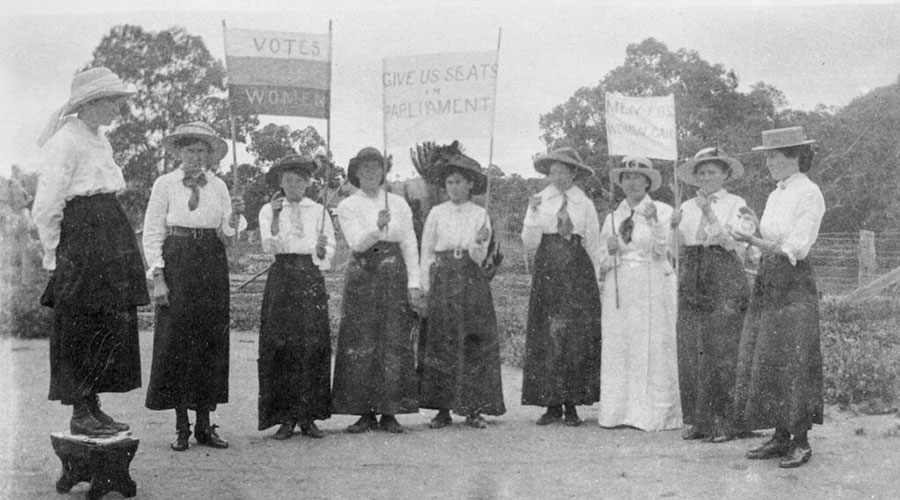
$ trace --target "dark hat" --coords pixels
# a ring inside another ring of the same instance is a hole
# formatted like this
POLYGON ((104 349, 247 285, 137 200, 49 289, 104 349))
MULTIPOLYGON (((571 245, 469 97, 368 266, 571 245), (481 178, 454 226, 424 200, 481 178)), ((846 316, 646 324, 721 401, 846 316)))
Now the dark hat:
POLYGON ((312 158, 307 157, 294 154, 290 154, 277 161, 269 170, 266 174, 266 179, 269 186, 274 188, 280 185, 281 175, 286 172, 295 172, 303 176, 312 177, 318 168, 318 166, 312 158))
POLYGON ((740 161, 727 155, 717 147, 708 147, 697 152, 693 158, 678 167, 678 175, 680 180, 690 185, 699 186, 700 184, 696 176, 695 170, 700 164, 709 162, 718 163, 724 166, 727 176, 726 180, 729 181, 742 177, 744 173, 744 169, 740 161))
POLYGON ((426 181, 444 188, 447 178, 454 173, 459 173, 471 181, 473 185, 470 195, 479 195, 485 193, 487 182, 487 177, 484 173, 479 163, 473 159, 461 153, 449 154, 445 153, 442 158, 440 158, 426 171, 426 181))
POLYGON ((561 147, 541 156, 534 160, 534 164, 535 170, 544 175, 549 175, 550 168, 554 163, 559 162, 575 167, 576 177, 588 177, 594 175, 594 169, 582 162, 580 156, 574 148, 568 147, 561 147))
POLYGON ((384 157, 380 151, 373 147, 365 147, 359 151, 355 157, 351 158, 348 164, 347 177, 348 181, 355 187, 359 188, 359 180, 357 174, 357 170, 362 163, 370 161, 380 162, 384 169, 384 177, 391 168, 391 161, 385 161, 384 157))

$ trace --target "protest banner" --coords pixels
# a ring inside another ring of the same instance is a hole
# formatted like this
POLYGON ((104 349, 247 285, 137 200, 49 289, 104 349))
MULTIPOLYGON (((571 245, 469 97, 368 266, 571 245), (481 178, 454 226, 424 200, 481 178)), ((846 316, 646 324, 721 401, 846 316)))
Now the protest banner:
POLYGON ((606 93, 605 114, 609 155, 632 155, 673 161, 677 161, 677 141, 674 96, 650 97, 630 97, 615 93, 606 93))
POLYGON ((232 29, 225 29, 226 64, 231 105, 237 110, 259 114, 328 118, 330 105, 331 57, 330 35, 232 29))
MULTIPOLYGON (((420 141, 450 142, 457 140, 466 145, 466 151, 469 156, 483 159, 488 157, 491 141, 498 67, 497 63, 498 51, 430 54, 384 59, 382 72, 384 137, 386 151, 406 151, 420 141)), ((396 161, 406 155, 393 155, 396 161)))

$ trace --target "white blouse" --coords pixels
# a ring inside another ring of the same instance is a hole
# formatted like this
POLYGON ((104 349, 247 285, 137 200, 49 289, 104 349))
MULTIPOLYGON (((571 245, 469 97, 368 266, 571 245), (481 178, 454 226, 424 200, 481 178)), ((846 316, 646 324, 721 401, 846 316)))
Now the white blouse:
POLYGON ((764 239, 775 241, 793 264, 806 258, 817 238, 821 222, 826 210, 824 198, 819 188, 803 173, 797 173, 779 182, 777 187, 769 196, 760 223, 760 232, 764 239))
POLYGON ((341 231, 351 250, 357 254, 366 251, 379 241, 398 243, 406 266, 408 282, 408 288, 420 288, 419 259, 416 236, 414 230, 411 210, 403 198, 380 189, 374 198, 369 197, 361 188, 338 205, 337 210, 341 231), (385 197, 387 197, 391 219, 385 230, 379 230, 377 224, 379 212, 385 208, 385 197))
POLYGON ((661 261, 668 267, 668 257, 670 253, 670 221, 673 210, 668 204, 653 200, 648 194, 632 209, 627 199, 622 201, 613 213, 609 214, 605 217, 600 237, 603 243, 601 253, 603 269, 608 270, 617 264, 622 265, 631 262, 644 262, 661 261), (624 220, 628 218, 634 209, 632 219, 634 223, 631 240, 627 245, 619 232, 620 228, 624 220), (606 243, 610 238, 617 238, 620 250, 616 259, 609 254, 606 243), (649 204, 655 205, 657 214, 655 222, 643 216, 649 204))
POLYGON ((258 218, 261 241, 264 252, 272 254, 309 254, 319 269, 323 271, 330 269, 335 250, 335 235, 330 216, 326 214, 324 218, 324 234, 328 239, 324 259, 318 259, 316 248, 319 233, 323 226, 323 206, 305 197, 300 201, 296 203, 290 203, 285 199, 278 217, 278 235, 272 235, 273 210, 270 202, 266 204, 260 209, 258 218))
POLYGON ((36 193, 32 213, 44 251, 43 267, 48 270, 56 270, 56 250, 59 243, 61 223, 66 202, 78 196, 88 196, 104 193, 119 193, 125 190, 126 185, 121 168, 114 161, 112 147, 104 134, 92 132, 77 116, 69 116, 61 128, 44 146, 36 193))
POLYGON ((479 265, 486 259, 489 240, 480 243, 476 243, 477 233, 484 224, 490 229, 491 225, 484 208, 470 201, 458 205, 449 200, 432 208, 427 217, 422 236, 421 255, 421 267, 420 278, 423 291, 428 291, 430 287, 430 268, 435 261, 437 252, 452 250, 467 250, 470 259, 479 265))
MULTIPOLYGON (((580 188, 574 185, 564 193, 568 201, 566 211, 573 225, 573 234, 577 234, 582 236, 585 249, 592 262, 595 271, 595 275, 599 280, 600 272, 601 246, 600 242, 599 219, 594 204, 580 188)), ((557 234, 558 220, 557 215, 563 203, 563 193, 552 184, 538 193, 542 200, 540 205, 535 209, 527 208, 522 233, 522 239, 527 250, 534 251, 539 245, 543 234, 557 234)))
MULTIPOLYGON (((706 220, 704 226, 705 237, 698 241, 698 232, 703 216, 696 197, 683 202, 681 206, 682 218, 678 227, 681 244, 689 246, 700 245, 704 246, 719 245, 729 250, 741 247, 730 235, 728 228, 741 229, 744 222, 739 209, 748 206, 743 198, 727 192, 725 189, 721 189, 709 196, 711 210, 714 216, 714 221, 706 220)), ((756 232, 754 228, 751 232, 756 232)))
MULTIPOLYGON (((147 276, 151 278, 154 270, 164 268, 165 264, 162 255, 162 247, 167 235, 167 228, 175 226, 190 228, 220 229, 225 236, 234 236, 235 230, 228 224, 232 213, 232 203, 226 184, 218 177, 209 171, 205 172, 207 183, 199 188, 199 203, 195 210, 190 210, 188 204, 193 190, 183 185, 184 171, 180 168, 157 178, 152 188, 144 219, 143 234, 144 255, 149 267, 147 276)), ((246 221, 241 217, 239 227, 242 231, 246 226, 246 221)))

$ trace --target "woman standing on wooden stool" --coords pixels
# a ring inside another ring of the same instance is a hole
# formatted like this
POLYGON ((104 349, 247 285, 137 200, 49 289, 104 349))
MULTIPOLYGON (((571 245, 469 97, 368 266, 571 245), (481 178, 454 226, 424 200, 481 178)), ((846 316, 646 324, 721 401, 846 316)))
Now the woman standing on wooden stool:
POLYGON ((738 229, 732 231, 733 238, 761 249, 762 257, 742 333, 738 362, 735 403, 737 428, 747 431, 775 427, 775 432, 770 440, 746 454, 749 459, 781 458, 780 468, 802 467, 813 454, 806 435, 813 424, 823 424, 823 371, 820 344, 819 301, 815 278, 808 256, 817 236, 826 208, 822 192, 806 175, 812 165, 813 152, 801 126, 762 131, 762 144, 753 151, 765 151, 767 168, 777 187, 769 196, 759 224, 760 236, 738 229))
POLYGON ((488 256, 491 228, 486 210, 470 200, 470 196, 485 193, 487 178, 476 161, 460 152, 457 147, 449 146, 439 155, 440 159, 425 172, 429 182, 446 188, 449 200, 433 208, 428 214, 423 232, 421 250, 421 284, 427 296, 428 322, 424 345, 424 362, 420 391, 420 406, 439 410, 429 426, 438 429, 451 424, 450 410, 465 417, 467 426, 484 429, 488 424, 481 414, 502 415, 505 411, 502 391, 499 344, 494 306, 488 277, 482 266, 488 256))
POLYGON ((276 425, 281 425, 273 437, 279 440, 290 439, 298 423, 302 434, 314 438, 325 437, 314 421, 328 419, 331 414, 331 338, 328 311, 328 297, 322 272, 329 269, 335 250, 335 237, 331 219, 324 211, 325 207, 304 196, 317 166, 314 160, 290 154, 276 163, 267 174, 268 184, 281 189, 270 202, 261 208, 259 215, 261 241, 264 252, 275 255, 275 261, 269 269, 261 307, 258 372, 259 379, 258 428, 264 430, 276 425))
POLYGON ((238 214, 243 211, 244 201, 230 198, 225 182, 213 174, 214 170, 227 152, 227 143, 206 123, 196 122, 180 126, 162 140, 163 148, 180 159, 180 168, 159 177, 154 183, 145 215, 143 237, 144 252, 154 284, 153 295, 156 305, 153 358, 146 402, 147 408, 154 410, 176 409, 176 436, 171 448, 177 452, 189 448, 190 425, 187 411, 192 408, 196 413, 195 438, 199 444, 217 448, 227 448, 229 444, 216 433, 216 425, 210 425, 209 414, 220 404, 228 402, 230 285, 225 248, 239 223, 246 224, 238 214))
POLYGON ((43 266, 50 271, 50 279, 40 303, 55 310, 50 343, 51 372, 49 398, 74 407, 69 430, 74 434, 108 436, 130 429, 127 424, 117 422, 100 410, 98 392, 126 392, 141 386, 141 375, 137 315, 137 306, 149 303, 141 256, 133 230, 115 195, 127 188, 121 168, 114 162, 112 146, 99 128, 109 125, 123 109, 124 97, 135 93, 107 68, 99 67, 84 71, 74 76, 70 100, 53 115, 38 144, 45 149, 33 210, 34 219, 44 251, 43 266))

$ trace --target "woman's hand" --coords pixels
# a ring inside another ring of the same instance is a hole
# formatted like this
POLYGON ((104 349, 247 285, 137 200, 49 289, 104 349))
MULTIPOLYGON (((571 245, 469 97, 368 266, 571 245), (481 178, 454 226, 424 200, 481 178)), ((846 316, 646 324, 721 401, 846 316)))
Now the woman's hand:
POLYGON ((232 213, 236 214, 240 214, 244 212, 245 208, 245 204, 244 200, 240 197, 235 197, 231 199, 232 203, 232 213))
POLYGON ((317 257, 321 260, 325 258, 328 242, 328 238, 325 234, 321 233, 317 237, 316 252, 317 257))
POLYGON ((539 207, 542 203, 542 199, 540 195, 532 195, 529 199, 529 208, 533 211, 537 211, 539 207))
POLYGON ((280 193, 276 193, 276 194, 272 196, 270 202, 273 212, 277 213, 281 211, 283 207, 284 200, 284 196, 280 193))
POLYGON ((390 211, 386 209, 382 209, 378 215, 377 225, 379 230, 382 231, 387 227, 390 222, 391 218, 390 211))
POLYGON ((410 288, 408 291, 408 299, 410 306, 417 315, 424 317, 427 315, 427 307, 424 295, 420 288, 410 288))
POLYGON ((491 235, 490 230, 485 222, 478 231, 476 235, 476 244, 482 244, 486 242, 490 239, 491 235))
POLYGON ((607 250, 610 255, 616 255, 619 251, 618 238, 614 237, 607 238, 607 250))
POLYGON ((682 213, 681 209, 675 209, 672 214, 671 216, 670 223, 673 228, 678 226, 679 225, 682 218, 682 213))
POLYGON ((754 234, 746 232, 740 228, 729 227, 729 232, 730 236, 736 241, 750 244, 754 244, 754 234))
POLYGON ((702 190, 698 191, 698 195, 696 199, 696 202, 702 213, 708 217, 712 214, 710 200, 706 194, 705 195, 702 190))
POLYGON ((643 212, 644 217, 650 221, 655 222, 657 221, 657 209, 655 203, 651 203, 653 202, 647 204, 643 212))
POLYGON ((166 307, 170 305, 169 298, 169 290, 162 273, 154 274, 154 280, 153 299, 156 305, 162 307, 166 307))

